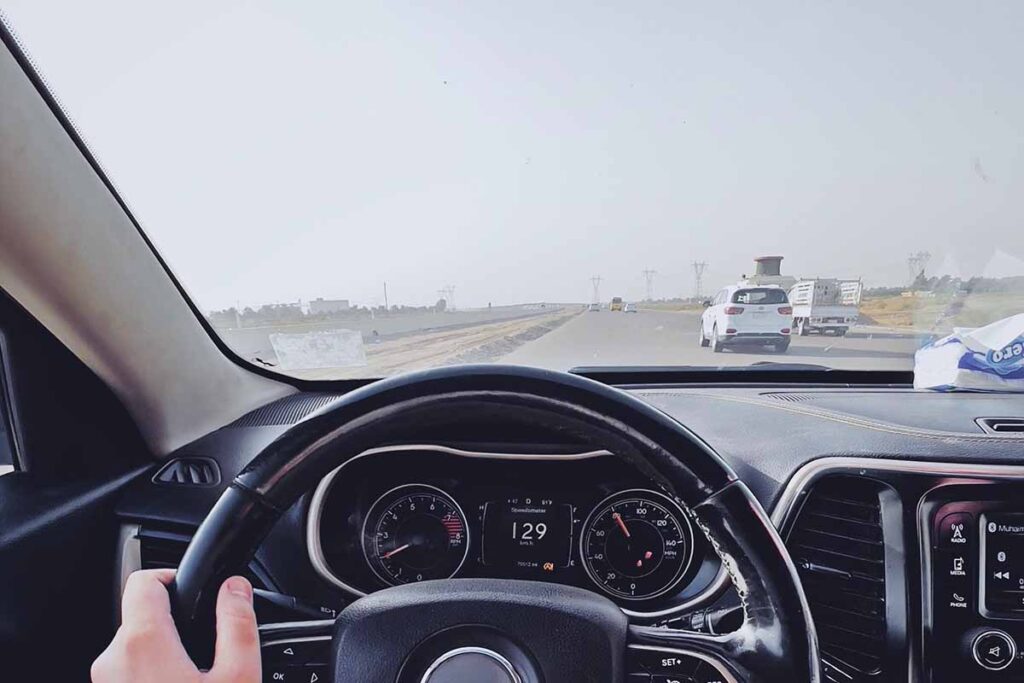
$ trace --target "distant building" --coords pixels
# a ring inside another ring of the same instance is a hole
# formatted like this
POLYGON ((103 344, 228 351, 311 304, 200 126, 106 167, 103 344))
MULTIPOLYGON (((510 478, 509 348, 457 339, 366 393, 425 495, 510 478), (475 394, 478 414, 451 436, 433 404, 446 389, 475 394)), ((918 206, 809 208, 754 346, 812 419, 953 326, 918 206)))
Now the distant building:
POLYGON ((350 310, 350 301, 345 299, 330 300, 321 298, 317 298, 309 301, 309 314, 319 314, 343 312, 350 310))

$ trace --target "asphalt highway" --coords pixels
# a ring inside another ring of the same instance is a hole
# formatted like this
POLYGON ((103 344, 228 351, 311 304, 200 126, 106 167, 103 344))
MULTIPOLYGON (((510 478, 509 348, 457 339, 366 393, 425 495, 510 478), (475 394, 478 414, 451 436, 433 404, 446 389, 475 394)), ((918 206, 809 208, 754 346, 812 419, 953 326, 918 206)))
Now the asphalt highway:
POLYGON ((643 310, 636 313, 603 311, 585 312, 543 336, 519 347, 497 361, 565 370, 576 365, 665 365, 718 366, 747 365, 761 361, 805 363, 845 369, 909 370, 913 368, 913 354, 926 340, 926 336, 912 332, 873 327, 853 327, 845 337, 823 335, 793 336, 788 351, 780 355, 767 348, 748 347, 716 353, 698 345, 698 312, 666 312, 643 310))

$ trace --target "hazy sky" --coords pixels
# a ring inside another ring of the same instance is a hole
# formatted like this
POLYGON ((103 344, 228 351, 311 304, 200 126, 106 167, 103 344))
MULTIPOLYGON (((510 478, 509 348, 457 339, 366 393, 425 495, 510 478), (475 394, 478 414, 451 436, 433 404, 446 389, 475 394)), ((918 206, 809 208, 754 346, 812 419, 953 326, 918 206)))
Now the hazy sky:
POLYGON ((441 286, 454 284, 456 304, 590 300, 590 276, 603 275, 602 298, 643 295, 642 269, 656 269, 656 296, 691 295, 691 261, 709 261, 706 290, 736 279, 760 253, 785 254, 784 272, 801 276, 861 276, 871 285, 905 283, 909 251, 928 250, 934 266, 970 274, 1024 274, 1024 2, 630 2, 428 2, 64 2, 0 0, 8 21, 143 225, 202 308, 324 297, 378 304, 387 279, 391 303, 433 303, 441 286))

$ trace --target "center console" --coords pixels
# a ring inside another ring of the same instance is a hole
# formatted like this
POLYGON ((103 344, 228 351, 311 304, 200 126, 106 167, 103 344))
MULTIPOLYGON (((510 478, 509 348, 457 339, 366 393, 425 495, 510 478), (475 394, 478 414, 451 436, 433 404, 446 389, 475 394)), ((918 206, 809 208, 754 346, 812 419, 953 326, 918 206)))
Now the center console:
POLYGON ((931 525, 923 545, 926 552, 926 583, 931 589, 925 596, 925 645, 934 683, 970 680, 979 681, 1024 681, 1024 565, 1024 499, 999 493, 1002 487, 943 487, 940 498, 931 500, 923 506, 931 525))

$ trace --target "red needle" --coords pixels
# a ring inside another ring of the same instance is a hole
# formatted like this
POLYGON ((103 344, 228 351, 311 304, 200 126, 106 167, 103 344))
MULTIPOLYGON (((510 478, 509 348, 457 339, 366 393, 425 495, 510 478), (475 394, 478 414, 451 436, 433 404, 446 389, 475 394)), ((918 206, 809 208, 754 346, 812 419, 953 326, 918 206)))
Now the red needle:
POLYGON ((616 512, 612 514, 613 519, 615 520, 619 527, 627 538, 630 538, 631 535, 624 521, 619 513, 616 512))
POLYGON ((411 547, 411 544, 407 543, 388 552, 381 556, 381 559, 387 559, 411 547))

